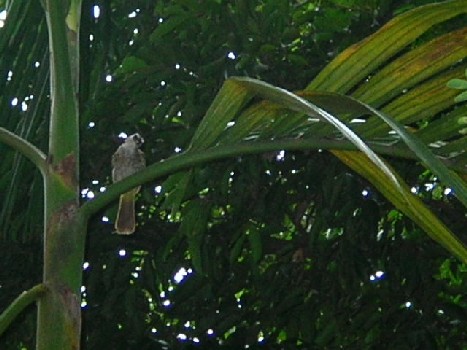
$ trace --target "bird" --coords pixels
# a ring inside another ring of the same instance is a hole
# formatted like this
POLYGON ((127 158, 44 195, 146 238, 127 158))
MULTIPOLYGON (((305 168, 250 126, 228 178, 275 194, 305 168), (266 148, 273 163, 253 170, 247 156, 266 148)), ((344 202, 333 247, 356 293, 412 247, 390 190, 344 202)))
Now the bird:
MULTIPOLYGON (((137 132, 127 137, 112 156, 112 178, 113 184, 125 178, 138 172, 146 167, 146 163, 144 154, 140 148, 145 141, 137 132)), ((119 205, 114 227, 117 234, 124 235, 129 235, 134 233, 135 229, 135 195, 141 190, 139 186, 119 196, 119 205)))

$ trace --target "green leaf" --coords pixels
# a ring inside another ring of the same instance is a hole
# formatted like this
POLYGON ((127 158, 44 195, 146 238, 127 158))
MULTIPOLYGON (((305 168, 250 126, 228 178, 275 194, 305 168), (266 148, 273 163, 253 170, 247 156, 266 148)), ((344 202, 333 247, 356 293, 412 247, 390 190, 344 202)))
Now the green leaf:
POLYGON ((463 243, 428 209, 418 197, 411 195, 409 188, 405 185, 402 189, 403 193, 397 190, 386 181, 382 172, 375 164, 369 161, 362 153, 351 151, 331 151, 347 165, 371 182, 375 187, 379 191, 398 208, 412 220, 418 224, 430 237, 439 243, 456 256, 462 261, 467 262, 467 249, 463 243), (406 199, 410 200, 407 203, 406 199))
POLYGON ((242 232, 235 242, 230 252, 230 256, 229 260, 231 265, 237 262, 241 254, 246 237, 242 232))
POLYGON ((249 241, 252 253, 253 261, 254 263, 258 263, 261 260, 263 251, 261 237, 260 233, 257 229, 253 224, 250 224, 248 229, 246 233, 249 241))
POLYGON ((182 209, 182 213, 184 219, 181 224, 180 229, 187 237, 195 237, 203 235, 206 229, 207 220, 209 216, 211 207, 207 202, 201 199, 193 200, 187 202, 182 209))
POLYGON ((460 102, 467 101, 467 91, 464 92, 455 97, 454 101, 458 103, 460 102))
POLYGON ((452 79, 447 83, 447 87, 455 89, 467 89, 467 80, 459 79, 452 79))
POLYGON ((465 0, 457 0, 423 6, 407 12, 393 19, 374 34, 345 50, 323 69, 320 73, 307 87, 307 91, 315 90, 345 93, 359 82, 365 79, 379 66, 407 46, 433 26, 467 11, 465 0))
POLYGON ((156 30, 151 34, 150 39, 152 42, 156 42, 161 41, 163 37, 171 33, 178 28, 184 24, 189 23, 191 17, 189 13, 179 13, 175 16, 167 19, 157 26, 156 30))
MULTIPOLYGON (((390 62, 380 70, 372 74, 371 78, 359 87, 352 95, 353 96, 374 106, 378 106, 402 94, 406 94, 417 84, 449 68, 467 56, 467 28, 461 28, 461 29, 442 35, 427 43, 413 49, 390 62)), ((434 98, 439 96, 434 95, 429 98, 434 98)))
POLYGON ((455 173, 451 171, 436 157, 432 153, 425 144, 416 137, 407 132, 404 126, 390 117, 361 102, 358 102, 366 107, 370 111, 376 115, 389 125, 390 125, 407 145, 429 169, 435 173, 444 183, 453 188, 460 201, 467 207, 467 186, 463 180, 455 173))
POLYGON ((245 89, 239 89, 236 83, 231 80, 227 80, 223 85, 197 129, 195 134, 193 137, 190 148, 192 150, 205 148, 212 145, 213 143, 218 137, 227 127, 228 123, 232 121, 241 107, 245 105, 253 96, 245 89))
POLYGON ((121 65, 116 71, 117 74, 120 74, 131 73, 137 70, 148 67, 147 63, 142 59, 134 56, 129 56, 125 58, 124 59, 121 65))
POLYGON ((193 200, 186 203, 182 209, 183 220, 180 226, 179 230, 187 237, 188 247, 193 265, 197 271, 201 274, 203 273, 203 257, 202 250, 204 234, 207 227, 207 223, 210 213, 211 207, 208 203, 201 199, 193 200))
POLYGON ((327 121, 332 125, 340 132, 361 151, 385 173, 387 179, 392 182, 395 187, 400 187, 399 181, 396 178, 393 173, 374 151, 369 148, 350 128, 338 119, 329 113, 315 105, 310 103, 303 98, 293 94, 283 89, 275 87, 264 82, 247 78, 232 78, 232 81, 236 81, 240 85, 245 87, 250 90, 271 101, 283 105, 292 110, 303 113, 309 116, 318 118, 327 121))
POLYGON ((178 211, 183 200, 186 194, 188 186, 191 182, 192 176, 192 172, 182 172, 171 175, 164 183, 163 186, 164 192, 169 193, 162 205, 161 209, 169 209, 172 216, 175 216, 178 211))
MULTIPOLYGON (((246 78, 233 78, 228 81, 229 90, 221 90, 217 100, 226 100, 228 93, 232 93, 236 96, 242 96, 242 102, 246 97, 246 90, 268 100, 297 112, 326 121, 332 125, 362 153, 347 151, 331 151, 341 160, 370 181, 390 200, 401 210, 417 223, 434 239, 462 260, 467 262, 467 250, 463 244, 418 198, 414 196, 403 182, 395 173, 374 151, 343 122, 323 109, 292 93, 257 80, 246 78)), ((465 185, 461 179, 442 164, 423 143, 407 132, 403 126, 389 117, 367 105, 348 97, 337 95, 332 100, 328 94, 328 101, 334 101, 333 107, 345 104, 351 114, 359 113, 365 110, 377 116, 392 127, 418 157, 435 171, 441 179, 455 190, 459 198, 467 203, 465 192, 465 185)), ((236 142, 231 137, 231 133, 235 133, 235 129, 241 127, 242 131, 237 135, 245 135, 250 126, 259 130, 279 116, 272 113, 251 113, 255 107, 247 109, 247 114, 252 116, 252 124, 248 125, 247 119, 237 125, 232 126, 231 131, 225 133, 231 142, 236 142)), ((238 104, 226 106, 223 110, 231 116, 236 115, 242 104, 238 104)), ((217 133, 209 138, 211 143, 222 143, 222 131, 219 127, 217 133)), ((268 110, 281 113, 279 108, 273 108, 268 110)), ((306 132, 303 137, 309 137, 314 133, 306 132)), ((222 110, 222 104, 218 104, 215 108, 222 110)), ((276 133, 281 134, 281 130, 276 128, 276 133)), ((321 98, 327 94, 320 93, 321 98)), ((211 113, 212 123, 215 119, 211 113)), ((203 128, 209 128, 206 123, 203 128)), ((299 124, 299 117, 295 120, 299 124)), ((209 147, 207 141, 204 146, 209 147)))

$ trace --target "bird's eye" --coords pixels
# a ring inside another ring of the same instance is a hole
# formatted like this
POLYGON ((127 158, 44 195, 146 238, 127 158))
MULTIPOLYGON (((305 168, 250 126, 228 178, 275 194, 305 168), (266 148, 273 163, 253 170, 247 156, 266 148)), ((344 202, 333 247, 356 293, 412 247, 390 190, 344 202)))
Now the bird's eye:
POLYGON ((132 137, 135 142, 138 146, 140 146, 144 143, 144 139, 138 134, 134 134, 133 136, 132 134, 132 137))

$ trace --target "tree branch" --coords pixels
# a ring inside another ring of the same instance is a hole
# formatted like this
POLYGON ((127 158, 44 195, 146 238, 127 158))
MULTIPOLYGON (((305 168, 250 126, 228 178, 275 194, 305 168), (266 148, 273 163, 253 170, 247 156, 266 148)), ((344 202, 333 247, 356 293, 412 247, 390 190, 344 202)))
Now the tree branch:
MULTIPOLYGON (((345 140, 332 140, 320 138, 309 138, 305 139, 300 139, 248 142, 236 144, 221 145, 209 149, 192 152, 188 151, 184 153, 151 165, 142 171, 128 177, 123 180, 108 187, 106 191, 93 199, 83 204, 80 209, 80 213, 85 221, 94 214, 118 198, 120 194, 124 193, 137 186, 175 173, 179 171, 188 169, 201 164, 223 159, 245 155, 257 154, 274 151, 283 150, 295 151, 298 150, 334 149, 339 150, 356 150, 356 146, 345 140)), ((415 155, 408 149, 404 146, 386 146, 373 144, 371 147, 376 153, 386 155, 408 159, 417 159, 415 155)))
POLYGON ((11 147, 15 150, 19 152, 28 159, 41 171, 42 175, 45 175, 46 169, 46 157, 44 153, 32 144, 8 130, 0 126, 0 141, 11 147))
POLYGON ((22 293, 14 300, 0 316, 0 335, 4 334, 3 333, 19 314, 28 306, 32 303, 36 301, 47 291, 47 287, 43 284, 38 284, 29 290, 22 293))

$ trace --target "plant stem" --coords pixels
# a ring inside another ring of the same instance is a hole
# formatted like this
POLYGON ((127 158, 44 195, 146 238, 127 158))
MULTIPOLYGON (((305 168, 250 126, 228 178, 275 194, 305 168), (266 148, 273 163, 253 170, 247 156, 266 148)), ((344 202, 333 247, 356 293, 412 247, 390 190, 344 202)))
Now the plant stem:
POLYGON ((40 170, 43 175, 45 175, 46 169, 46 157, 44 153, 32 144, 8 130, 0 126, 0 140, 20 153, 27 158, 40 170))
MULTIPOLYGON (((274 151, 283 150, 297 151, 324 149, 353 150, 357 148, 352 144, 344 140, 334 140, 319 138, 314 139, 313 138, 301 139, 246 142, 233 145, 222 145, 204 150, 194 151, 189 151, 160 162, 151 165, 144 170, 108 187, 104 193, 100 194, 94 199, 83 204, 79 211, 86 219, 118 198, 119 195, 141 184, 202 164, 223 159, 245 155, 257 154, 274 151)), ((371 147, 379 154, 389 153, 393 156, 410 159, 415 157, 411 151, 405 148, 381 146, 376 145, 371 147)))
POLYGON ((51 98, 50 132, 48 161, 44 187, 45 191, 44 266, 43 281, 50 291, 39 302, 36 346, 37 350, 64 350, 79 349, 81 328, 80 291, 82 280, 82 264, 84 257, 84 250, 86 223, 78 216, 79 194, 78 188, 79 162, 79 152, 78 113, 76 93, 78 84, 77 76, 78 70, 78 46, 79 18, 81 2, 77 0, 68 2, 60 0, 44 0, 49 35, 51 98))
POLYGON ((0 336, 23 310, 32 303, 36 301, 46 293, 47 287, 43 284, 38 284, 29 290, 22 293, 16 298, 0 316, 0 336))

